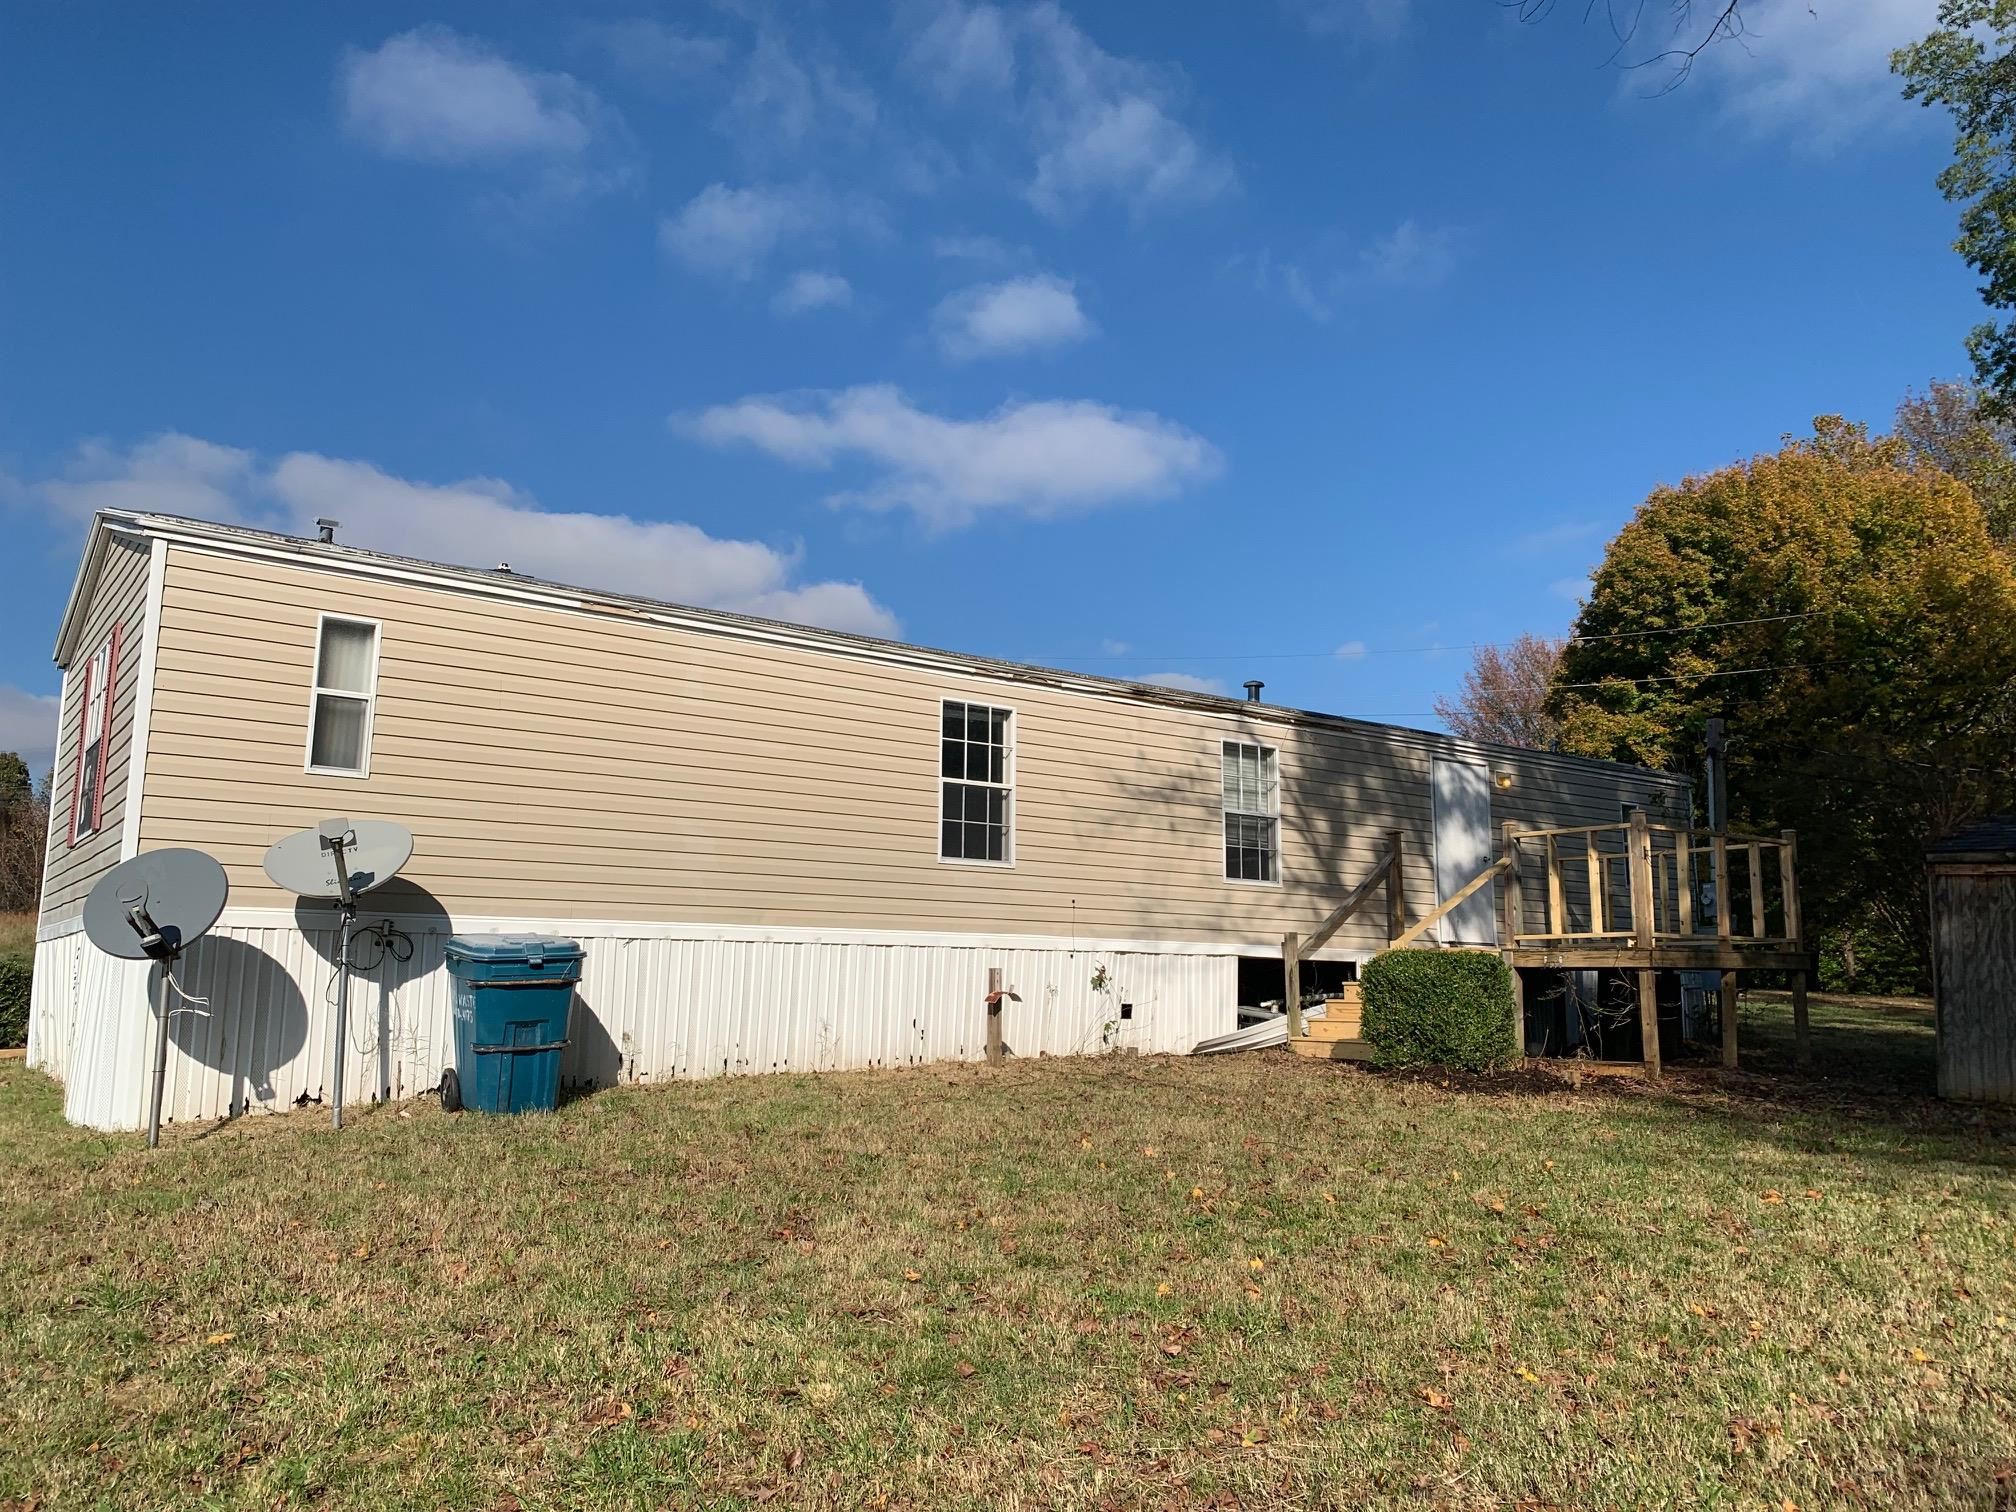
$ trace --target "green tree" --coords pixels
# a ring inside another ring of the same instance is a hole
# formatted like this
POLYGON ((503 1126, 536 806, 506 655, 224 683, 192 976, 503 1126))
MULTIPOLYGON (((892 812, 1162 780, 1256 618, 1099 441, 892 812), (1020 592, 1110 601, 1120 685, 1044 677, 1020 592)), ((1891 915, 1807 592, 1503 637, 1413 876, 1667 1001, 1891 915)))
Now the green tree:
POLYGON ((0 751, 0 811, 32 795, 32 785, 28 766, 19 753, 0 751))
POLYGON ((1611 545, 1575 629, 1579 639, 1564 651, 1551 702, 1568 750, 1668 767, 1695 767, 1709 716, 1731 722, 1730 813, 1739 827, 1800 830, 1804 895, 1813 932, 1866 918, 1870 909, 1923 953, 1923 846, 1985 810, 2016 800, 2016 572, 1991 543, 1982 509, 1968 489, 1893 437, 1873 441, 1862 426, 1824 417, 1809 439, 1789 440, 1780 451, 1654 492, 1611 545))
MULTIPOLYGON (((1962 206, 1956 250, 1984 280, 1980 293, 1992 310, 2016 310, 2016 56, 2016 0, 1941 0, 1937 28, 1920 42, 1896 51, 1891 67, 1905 82, 1905 98, 1950 108, 1955 122, 1954 160, 1936 180, 1945 198, 1962 206)), ((2016 414, 2016 321, 2006 320, 1979 324, 1967 340, 1976 375, 1992 406, 2005 415, 2016 414)))

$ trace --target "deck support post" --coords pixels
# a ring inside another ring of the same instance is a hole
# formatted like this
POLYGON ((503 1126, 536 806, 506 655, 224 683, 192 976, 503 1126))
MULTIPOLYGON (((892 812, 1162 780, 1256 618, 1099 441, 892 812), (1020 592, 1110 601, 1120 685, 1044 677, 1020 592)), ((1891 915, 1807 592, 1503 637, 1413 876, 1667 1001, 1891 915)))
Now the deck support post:
POLYGON ((1795 1060, 1800 1067, 1810 1066, 1812 1060, 1808 1008, 1808 987, 1807 974, 1803 971, 1794 971, 1790 976, 1795 1038, 1795 1060))
POLYGON ((1720 975, 1719 1006, 1722 1063, 1725 1069, 1735 1070, 1739 1063, 1737 1016, 1737 1005, 1739 994, 1739 974, 1732 970, 1724 970, 1720 975))
POLYGON ((1527 1053, 1525 1026, 1526 1015, 1525 1006, 1525 986, 1522 971, 1508 962, 1508 969, 1511 977, 1512 993, 1514 1050, 1516 1056, 1523 1059, 1527 1053))
POLYGON ((1283 947, 1284 983, 1284 1006, 1288 1019, 1288 1032, 1291 1040, 1303 1038, 1304 1030, 1301 1003, 1300 974, 1301 947, 1299 934, 1290 933, 1284 936, 1283 947))
POLYGON ((1650 969, 1640 969, 1637 974, 1643 1060, 1647 1079, 1658 1080, 1662 1068, 1659 1032, 1657 990, 1658 971, 1650 969))
POLYGON ((987 973, 988 995, 986 1001, 986 1037, 985 1058, 988 1065, 1000 1065, 1005 1057, 1005 1051, 1002 1020, 1004 989, 1002 968, 990 966, 987 973))

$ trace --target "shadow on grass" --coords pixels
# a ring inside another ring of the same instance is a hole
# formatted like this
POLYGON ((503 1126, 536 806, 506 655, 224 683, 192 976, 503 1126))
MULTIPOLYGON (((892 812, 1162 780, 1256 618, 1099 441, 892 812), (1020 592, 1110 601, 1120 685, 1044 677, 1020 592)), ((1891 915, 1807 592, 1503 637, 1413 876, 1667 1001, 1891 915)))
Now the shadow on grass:
POLYGON ((1741 1069, 1723 1071, 1717 1050, 1697 1046, 1668 1061, 1661 1081, 1578 1073, 1577 1061, 1531 1060, 1523 1066, 1487 1077, 1443 1070, 1382 1074, 1456 1093, 1518 1097, 1558 1097, 1569 1091, 1642 1109, 1649 1120, 1677 1113, 1720 1121, 1739 1132, 1799 1150, 1828 1154, 1851 1142, 1861 1158, 1910 1164, 1943 1159, 2016 1171, 2016 1109, 1954 1102, 1937 1098, 1935 1053, 1930 1008, 1816 1001, 1811 1006, 1812 1064, 1802 1068, 1796 1059, 1789 998, 1781 994, 1746 994, 1740 1011, 1741 1069))

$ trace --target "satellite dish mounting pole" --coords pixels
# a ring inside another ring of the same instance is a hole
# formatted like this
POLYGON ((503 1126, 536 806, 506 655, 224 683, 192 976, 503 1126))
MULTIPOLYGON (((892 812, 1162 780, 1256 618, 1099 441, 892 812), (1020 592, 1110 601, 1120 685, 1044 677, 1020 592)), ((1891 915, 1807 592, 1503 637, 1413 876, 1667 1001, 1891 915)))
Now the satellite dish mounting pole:
POLYGON ((344 1089, 345 1055, 347 1047, 347 1018, 351 963, 350 955, 352 931, 357 910, 356 896, 351 883, 349 863, 345 853, 350 837, 347 822, 337 821, 323 826, 322 843, 332 853, 336 873, 340 916, 337 989, 333 1043, 332 1092, 332 1128, 341 1131, 344 1089))
POLYGON ((151 1149, 158 1148, 169 1038, 169 974, 174 958, 165 942, 161 931, 147 911, 145 902, 136 902, 127 911, 128 921, 140 937, 141 948, 154 958, 160 974, 156 990, 155 1051, 151 1082, 147 1145, 151 1149))

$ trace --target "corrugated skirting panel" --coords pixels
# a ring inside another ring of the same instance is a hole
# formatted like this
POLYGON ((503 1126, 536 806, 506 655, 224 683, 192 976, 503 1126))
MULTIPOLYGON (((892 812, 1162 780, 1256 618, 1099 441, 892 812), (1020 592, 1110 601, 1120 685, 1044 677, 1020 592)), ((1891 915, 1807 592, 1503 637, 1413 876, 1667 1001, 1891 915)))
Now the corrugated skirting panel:
MULTIPOLYGON (((1079 1055, 1124 1049, 1178 1054, 1236 1024, 1236 957, 1231 955, 1026 948, 1007 940, 915 943, 676 937, 657 925, 649 935, 587 934, 578 925, 554 924, 546 931, 581 938, 587 954, 562 1073, 568 1085, 590 1087, 736 1074, 854 1069, 983 1057, 987 971, 996 966, 1020 1000, 1004 1004, 1004 1037, 1016 1055, 1079 1055)), ((182 992, 207 1004, 175 998, 163 1120, 202 1122, 326 1097, 333 1029, 334 930, 226 925, 199 941, 175 972, 182 992)), ((67 1116, 100 1128, 137 1128, 145 1121, 150 969, 112 960, 72 935, 46 944, 53 1000, 42 1007, 43 953, 37 951, 37 1063, 68 1081, 67 1116), (65 979, 76 984, 68 1002, 53 1001, 65 979)), ((444 930, 413 927, 411 960, 400 962, 363 938, 352 993, 345 1079, 347 1101, 405 1098, 435 1087, 452 1053, 444 930)))

